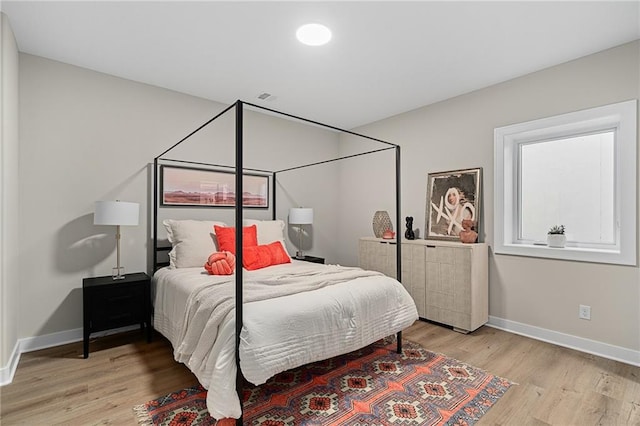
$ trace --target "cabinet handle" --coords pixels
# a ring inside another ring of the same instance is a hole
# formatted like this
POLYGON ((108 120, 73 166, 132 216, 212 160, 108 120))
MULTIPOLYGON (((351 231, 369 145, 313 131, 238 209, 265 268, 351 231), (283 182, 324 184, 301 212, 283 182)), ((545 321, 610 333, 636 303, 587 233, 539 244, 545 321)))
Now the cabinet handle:
POLYGON ((436 246, 434 245, 426 245, 427 248, 436 248, 436 246))

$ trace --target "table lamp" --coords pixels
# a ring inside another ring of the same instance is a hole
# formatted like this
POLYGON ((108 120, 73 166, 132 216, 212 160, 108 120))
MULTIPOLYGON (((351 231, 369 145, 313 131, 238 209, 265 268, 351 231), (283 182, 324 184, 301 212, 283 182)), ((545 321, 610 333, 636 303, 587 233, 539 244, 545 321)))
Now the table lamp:
POLYGON ((300 207, 298 208, 291 208, 289 212, 289 224, 294 225, 298 225, 299 243, 298 250, 296 254, 295 258, 300 259, 304 259, 304 256, 302 248, 302 243, 303 225, 311 225, 313 222, 313 208, 306 208, 300 207))
POLYGON ((95 225, 116 225, 116 231, 117 265, 113 270, 112 276, 114 280, 125 279, 124 268, 120 266, 120 226, 134 226, 138 225, 139 217, 139 203, 125 202, 117 200, 115 201, 98 201, 95 203, 94 222, 95 225))

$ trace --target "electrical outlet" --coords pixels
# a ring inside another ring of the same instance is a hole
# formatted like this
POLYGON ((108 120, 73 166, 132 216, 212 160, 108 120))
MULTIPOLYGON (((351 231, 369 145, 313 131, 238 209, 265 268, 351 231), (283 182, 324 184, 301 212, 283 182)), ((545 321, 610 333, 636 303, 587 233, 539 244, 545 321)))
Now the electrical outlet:
POLYGON ((582 319, 590 320, 591 318, 591 307, 587 305, 579 305, 579 318, 582 319))

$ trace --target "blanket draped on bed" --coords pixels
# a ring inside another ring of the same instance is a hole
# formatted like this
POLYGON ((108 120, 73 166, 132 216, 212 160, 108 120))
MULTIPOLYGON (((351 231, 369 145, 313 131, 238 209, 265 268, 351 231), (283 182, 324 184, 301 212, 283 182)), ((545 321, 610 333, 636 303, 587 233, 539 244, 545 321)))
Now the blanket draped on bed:
MULTIPOLYGON (((317 265, 297 261, 295 265, 283 267, 277 266, 244 273, 243 289, 244 317, 240 357, 243 374, 250 383, 260 384, 278 372, 362 347, 382 337, 393 328, 392 334, 410 325, 417 317, 415 305, 400 283, 377 272, 331 265, 317 265), (316 305, 325 306, 320 313, 314 312, 316 305), (389 309, 395 306, 402 306, 401 310, 389 309)), ((235 391, 235 275, 214 277, 205 276, 194 278, 182 292, 188 295, 182 316, 174 313, 171 332, 167 333, 159 328, 173 343, 175 360, 186 364, 209 392, 207 399, 210 413, 215 418, 240 416, 241 410, 235 391)), ((156 297, 156 305, 163 305, 156 297)))
MULTIPOLYGON (((181 342, 174 352, 176 360, 197 369, 197 362, 202 360, 199 356, 197 360, 190 359, 196 350, 208 352, 217 336, 218 328, 224 319, 235 307, 235 274, 225 282, 212 285, 204 285, 192 292, 187 302, 188 308, 183 323, 177 325, 180 332, 177 340, 181 342), (207 336, 206 340, 202 340, 202 336, 207 336)), ((262 278, 257 276, 250 281, 245 280, 243 287, 243 302, 247 303, 276 298, 313 290, 355 279, 370 276, 383 275, 378 272, 364 270, 357 268, 348 268, 329 265, 329 270, 318 271, 314 269, 262 278)))

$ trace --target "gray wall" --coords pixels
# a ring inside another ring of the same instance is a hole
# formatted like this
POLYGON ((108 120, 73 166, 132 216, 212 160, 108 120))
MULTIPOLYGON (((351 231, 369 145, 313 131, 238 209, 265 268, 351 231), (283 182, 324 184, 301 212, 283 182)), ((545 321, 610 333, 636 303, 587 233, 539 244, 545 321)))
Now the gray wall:
MULTIPOLYGON (((0 148, 0 323, 0 372, 9 361, 17 340, 17 317, 19 308, 16 302, 19 288, 18 273, 17 248, 19 244, 18 225, 19 214, 18 205, 18 129, 19 125, 18 112, 18 52, 16 42, 5 13, 0 13, 0 50, 1 54, 0 65, 0 148)), ((0 376, 0 383, 4 379, 0 376)))
MULTIPOLYGON (((81 327, 81 278, 108 274, 115 263, 115 243, 112 229, 93 226, 93 202, 102 199, 119 199, 141 203, 141 226, 123 228, 123 264, 128 271, 146 270, 149 229, 149 162, 156 155, 225 107, 220 104, 29 55, 20 54, 20 118, 19 187, 19 222, 15 211, 3 204, 3 246, 18 247, 19 261, 7 262, 8 251, 2 250, 2 340, 12 346, 1 353, 3 366, 17 338, 38 336, 81 327), (20 280, 6 268, 8 263, 19 266, 20 280)), ((415 225, 424 236, 426 173, 479 166, 484 168, 483 239, 491 244, 493 228, 493 131, 495 127, 639 97, 639 44, 632 43, 368 125, 356 131, 402 145, 402 212, 415 217, 415 225)), ((505 256, 490 257, 490 312, 492 316, 638 351, 640 347, 640 268, 505 256), (577 319, 578 304, 592 305, 592 321, 577 319)), ((278 217, 285 218, 290 204, 315 207, 314 244, 307 252, 344 264, 357 265, 357 239, 364 235, 372 235, 371 220, 375 210, 389 210, 393 217, 393 150, 315 168, 303 177, 293 172, 280 178, 283 203, 278 208, 278 217)), ((304 126, 257 114, 248 132, 254 143, 262 144, 261 158, 280 165, 282 161, 333 156, 337 152, 336 133, 320 131, 309 136, 304 126)), ((3 173, 17 173, 15 161, 5 168, 7 146, 14 159, 17 154, 17 131, 4 129, 16 120, 3 114, 3 173)), ((16 102, 4 95, 6 38, 3 28, 3 102, 16 102)), ((351 142, 339 152, 348 154, 358 142, 351 142)), ((10 195, 3 180, 3 202, 10 195)))
MULTIPOLYGON (((19 338, 38 336, 80 328, 82 308, 81 289, 83 277, 108 275, 115 264, 115 227, 93 226, 93 210, 95 200, 121 200, 141 203, 140 226, 122 228, 122 265, 130 272, 148 270, 149 218, 151 214, 149 164, 154 157, 222 110, 225 105, 138 83, 26 54, 20 54, 20 213, 20 298, 15 302, 19 338)), ((258 159, 246 154, 246 165, 280 166, 284 158, 291 162, 304 161, 314 155, 329 157, 337 153, 337 135, 332 132, 248 111, 246 137, 260 155, 258 159)), ((289 203, 311 205, 318 199, 322 201, 314 228, 323 229, 310 252, 331 253, 335 239, 324 236, 325 232, 335 236, 335 223, 337 174, 320 177, 315 169, 315 183, 307 185, 302 179, 281 183, 282 197, 278 210, 279 218, 286 219, 289 203)), ((216 161, 233 156, 233 143, 215 147, 217 131, 228 136, 229 122, 223 122, 219 129, 203 134, 201 148, 184 148, 199 161, 216 161)), ((229 220, 231 210, 215 209, 198 209, 202 216, 229 220)), ((267 211, 255 211, 246 217, 271 218, 267 211)), ((165 209, 168 216, 179 217, 178 210, 165 209)))
MULTIPOLYGON (((489 244, 493 244, 493 129, 498 127, 640 97, 639 42, 634 42, 518 78, 481 90, 412 111, 371 124, 356 130, 400 144, 402 148, 402 214, 415 216, 415 226, 421 229, 420 235, 424 236, 426 187, 427 173, 477 167, 484 170, 483 201, 484 228, 480 237, 489 244)), ((491 255, 490 260, 490 315, 499 318, 637 351, 640 347, 640 268, 498 255, 491 255), (592 320, 588 321, 578 319, 578 304, 592 306, 592 320)), ((349 185, 343 185, 345 193, 341 195, 341 218, 357 216, 364 226, 341 230, 341 259, 347 263, 357 263, 357 241, 359 237, 372 235, 370 224, 374 209, 389 209, 391 214, 393 206, 382 199, 372 202, 370 196, 349 185)), ((356 169, 341 170, 342 175, 353 175, 375 169, 377 183, 386 187, 392 176, 392 169, 379 162, 363 163, 356 169)))

